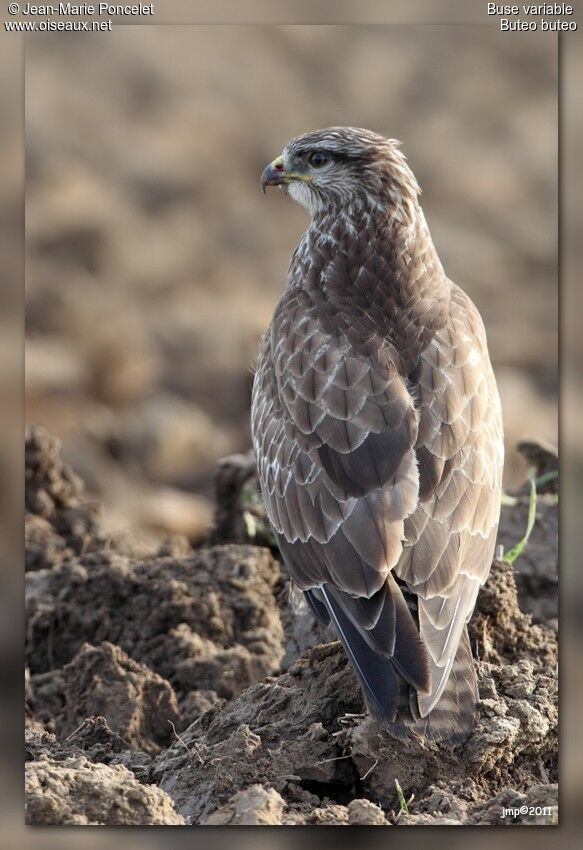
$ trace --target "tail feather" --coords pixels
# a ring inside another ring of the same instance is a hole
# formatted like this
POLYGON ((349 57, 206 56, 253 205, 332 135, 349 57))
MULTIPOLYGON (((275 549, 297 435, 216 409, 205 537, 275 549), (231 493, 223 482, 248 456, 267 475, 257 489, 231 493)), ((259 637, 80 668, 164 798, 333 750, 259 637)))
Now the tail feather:
POLYGON ((456 743, 466 739, 474 727, 478 694, 476 677, 466 626, 463 632, 447 683, 436 705, 427 716, 422 717, 419 707, 418 693, 410 677, 404 678, 398 659, 399 653, 389 657, 374 650, 330 589, 325 586, 311 591, 320 616, 326 611, 334 626, 359 680, 370 713, 389 734, 400 740, 415 738, 456 743))
POLYGON ((399 739, 406 739, 412 737, 420 737, 435 741, 447 740, 452 743, 457 743, 466 739, 474 728, 478 697, 477 682, 467 629, 465 626, 447 684, 438 702, 429 714, 425 717, 420 716, 417 699, 417 695, 413 689, 409 689, 409 705, 403 705, 398 711, 395 721, 385 727, 390 734, 399 739))
MULTIPOLYGON (((335 588, 325 585, 306 592, 307 601, 320 621, 326 624, 332 622, 358 678, 370 713, 387 732, 397 739, 423 738, 434 741, 448 740, 452 743, 464 740, 474 728, 477 699, 477 683, 466 625, 446 684, 435 706, 425 717, 419 702, 427 701, 427 689, 418 690, 420 684, 425 685, 423 673, 426 663, 426 651, 408 610, 406 618, 398 615, 407 606, 404 598, 396 601, 394 622, 397 634, 393 655, 381 649, 357 620, 355 606, 344 606, 344 594, 339 595, 335 588)), ((385 592, 390 593, 392 588, 388 583, 385 592)))
POLYGON ((303 593, 308 604, 316 618, 322 625, 327 626, 330 624, 330 614, 325 604, 322 600, 318 599, 316 595, 317 591, 311 590, 307 590, 303 593))
POLYGON ((396 716, 400 690, 399 680, 390 659, 374 651, 365 640, 357 628, 343 611, 341 607, 323 587, 320 591, 327 604, 334 626, 361 684, 364 696, 371 713, 384 721, 393 722, 396 716))

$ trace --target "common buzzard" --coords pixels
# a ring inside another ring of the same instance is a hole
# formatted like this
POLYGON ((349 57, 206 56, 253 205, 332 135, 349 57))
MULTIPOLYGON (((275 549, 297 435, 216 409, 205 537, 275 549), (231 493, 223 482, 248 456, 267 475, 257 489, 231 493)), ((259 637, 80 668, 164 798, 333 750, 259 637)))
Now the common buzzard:
POLYGON ((364 129, 336 127, 295 137, 263 173, 260 187, 281 186, 311 214, 310 225, 293 253, 287 285, 260 346, 252 397, 252 432, 262 494, 289 574, 320 621, 334 626, 359 680, 369 710, 394 737, 420 736, 435 739, 463 739, 473 727, 478 690, 466 626, 492 561, 500 509, 503 440, 500 404, 481 318, 470 298, 445 276, 419 202, 419 187, 397 143, 364 129))

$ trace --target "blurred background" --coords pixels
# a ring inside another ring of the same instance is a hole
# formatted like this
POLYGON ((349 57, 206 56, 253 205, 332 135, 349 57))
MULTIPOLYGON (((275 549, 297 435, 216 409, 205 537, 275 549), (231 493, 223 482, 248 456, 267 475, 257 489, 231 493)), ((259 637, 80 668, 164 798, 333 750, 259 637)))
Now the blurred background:
POLYGON ((112 532, 127 531, 145 544, 177 532, 199 541, 211 523, 212 483, 217 459, 250 446, 248 417, 254 353, 285 283, 290 254, 307 223, 305 213, 281 193, 261 194, 257 184, 262 169, 294 134, 332 124, 361 125, 400 139, 422 187, 424 208, 446 272, 471 295, 483 315, 502 397, 507 441, 506 487, 521 483, 524 470, 513 446, 521 438, 557 441, 557 43, 540 33, 513 39, 491 27, 457 26, 185 26, 119 27, 107 35, 28 37, 26 45, 26 420, 44 425, 63 440, 64 455, 104 507, 112 532))

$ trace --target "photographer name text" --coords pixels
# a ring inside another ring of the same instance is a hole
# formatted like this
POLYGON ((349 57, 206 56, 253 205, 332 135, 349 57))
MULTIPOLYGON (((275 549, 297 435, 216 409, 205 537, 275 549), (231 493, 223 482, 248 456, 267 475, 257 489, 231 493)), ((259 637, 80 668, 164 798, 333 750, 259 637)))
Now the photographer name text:
POLYGON ((153 3, 147 4, 142 3, 132 4, 113 4, 102 2, 94 5, 85 3, 79 4, 61 2, 55 5, 40 5, 28 3, 21 4, 19 10, 22 15, 48 17, 56 15, 69 16, 92 16, 96 15, 131 16, 151 16, 155 15, 153 3))

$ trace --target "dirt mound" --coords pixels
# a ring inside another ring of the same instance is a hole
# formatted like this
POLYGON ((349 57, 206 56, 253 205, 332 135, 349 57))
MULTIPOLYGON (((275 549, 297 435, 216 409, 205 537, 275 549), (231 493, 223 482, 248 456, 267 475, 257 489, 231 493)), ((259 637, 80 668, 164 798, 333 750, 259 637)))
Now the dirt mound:
MULTIPOLYGON (((508 666, 479 662, 480 718, 472 737, 460 747, 398 742, 381 733, 375 723, 365 716, 357 681, 338 642, 316 647, 300 658, 284 676, 249 688, 230 704, 213 708, 182 733, 181 738, 156 759, 154 774, 157 784, 169 793, 188 822, 198 823, 241 788, 260 782, 276 790, 286 802, 292 819, 324 803, 344 805, 362 795, 394 812, 399 809, 395 780, 400 783, 407 798, 414 794, 416 812, 453 811, 465 821, 474 820, 489 799, 506 787, 524 793, 532 783, 545 784, 557 782, 557 741, 556 680, 542 663, 536 667, 527 659, 508 666), (441 797, 440 808, 436 809, 436 795, 441 797)), ((517 650, 531 651, 529 645, 517 640, 517 650)))
POLYGON ((41 427, 33 427, 27 430, 25 438, 25 502, 26 520, 25 527, 26 555, 25 562, 27 570, 38 570, 58 565, 83 553, 103 550, 108 542, 106 536, 99 527, 100 510, 97 505, 83 501, 83 483, 60 458, 60 442, 41 427))
POLYGON ((133 659, 147 665, 160 675, 170 680, 182 697, 193 689, 213 687, 221 697, 231 697, 249 684, 277 671, 282 653, 282 629, 279 612, 272 590, 280 574, 278 565, 266 549, 226 546, 204 549, 183 558, 163 557, 137 562, 120 555, 91 555, 27 575, 27 609, 28 625, 27 658, 32 676, 66 665, 85 642, 95 645, 107 641, 118 646, 133 659))
POLYGON ((185 823, 175 811, 171 799, 157 787, 141 785, 125 767, 91 763, 86 757, 71 758, 58 763, 43 757, 27 766, 26 779, 26 823, 37 825, 59 825, 63 824, 84 825, 177 825, 185 823))
POLYGON ((132 660, 117 646, 104 642, 97 648, 85 643, 70 663, 44 677, 43 686, 60 695, 62 704, 52 717, 57 734, 63 740, 81 727, 86 718, 103 716, 113 732, 125 742, 126 748, 136 748, 147 752, 159 750, 161 746, 169 743, 172 736, 171 723, 177 723, 180 716, 175 694, 170 684, 147 667, 132 660))
MULTIPOLYGON (((250 456, 229 459, 219 471, 217 520, 210 544, 193 551, 186 546, 168 546, 164 555, 136 559, 118 543, 112 551, 100 545, 98 522, 90 526, 90 550, 70 542, 69 511, 83 511, 80 484, 60 462, 54 440, 34 431, 27 451, 28 517, 43 517, 63 543, 62 555, 27 574, 27 735, 28 823, 365 824, 553 823, 556 819, 557 745, 556 635, 542 614, 537 625, 520 608, 512 566, 495 561, 470 627, 480 690, 479 722, 469 740, 457 747, 393 741, 365 716, 359 686, 340 646, 305 613, 294 614, 286 581, 263 519, 250 456)), ((538 505, 539 515, 552 524, 558 505, 552 494, 538 505)), ((556 575, 556 555, 550 542, 544 575, 556 575)), ((513 510, 524 510, 521 496, 513 510)))
MULTIPOLYGON (((528 545, 515 564, 515 577, 520 605, 525 612, 531 615, 535 623, 544 623, 556 631, 558 614, 558 515, 557 496, 545 493, 537 496, 536 521, 528 545)), ((521 538, 527 525, 528 509, 528 496, 524 494, 517 497, 517 504, 503 510, 499 534, 499 540, 508 546, 512 545, 521 538)))

